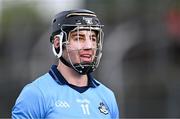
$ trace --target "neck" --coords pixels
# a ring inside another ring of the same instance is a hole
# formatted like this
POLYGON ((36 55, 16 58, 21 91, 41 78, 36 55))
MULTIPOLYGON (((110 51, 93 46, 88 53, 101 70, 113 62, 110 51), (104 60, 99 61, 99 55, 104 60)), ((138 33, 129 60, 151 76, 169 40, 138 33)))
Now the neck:
POLYGON ((57 68, 61 73, 65 79, 68 83, 79 87, 87 86, 88 84, 88 80, 87 75, 81 75, 75 71, 75 70, 65 65, 60 61, 59 62, 59 63, 57 67, 57 68))

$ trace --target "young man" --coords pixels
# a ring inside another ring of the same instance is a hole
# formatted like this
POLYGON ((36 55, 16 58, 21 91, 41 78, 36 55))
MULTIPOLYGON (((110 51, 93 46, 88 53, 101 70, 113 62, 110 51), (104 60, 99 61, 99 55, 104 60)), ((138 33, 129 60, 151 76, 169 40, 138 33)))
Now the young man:
POLYGON ((76 119, 83 118, 112 119, 119 118, 119 113, 115 97, 112 91, 96 80, 95 80, 91 74, 98 66, 102 53, 102 45, 103 35, 102 26, 99 21, 95 13, 91 11, 79 9, 80 10, 71 10, 62 12, 56 15, 52 23, 52 31, 50 39, 52 46, 54 54, 59 58, 59 62, 57 66, 53 64, 48 73, 42 76, 26 86, 25 87, 17 99, 12 111, 12 118, 61 118, 76 119))

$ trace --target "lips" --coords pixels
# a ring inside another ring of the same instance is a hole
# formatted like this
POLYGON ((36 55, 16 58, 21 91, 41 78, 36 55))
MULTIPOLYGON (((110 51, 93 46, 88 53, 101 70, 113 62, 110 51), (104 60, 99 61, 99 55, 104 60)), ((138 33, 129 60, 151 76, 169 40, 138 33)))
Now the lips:
POLYGON ((92 55, 90 54, 80 54, 80 57, 81 61, 86 62, 91 62, 92 60, 92 55))

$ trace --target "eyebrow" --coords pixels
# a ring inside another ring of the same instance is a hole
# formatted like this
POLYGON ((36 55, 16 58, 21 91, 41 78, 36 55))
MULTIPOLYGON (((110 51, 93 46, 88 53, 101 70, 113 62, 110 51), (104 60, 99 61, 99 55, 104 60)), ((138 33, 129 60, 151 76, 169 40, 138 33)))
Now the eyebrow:
MULTIPOLYGON (((77 32, 73 32, 72 31, 71 36, 77 36, 78 34, 77 32)), ((85 36, 85 34, 81 34, 79 33, 79 36, 83 36, 81 37, 85 36)))
MULTIPOLYGON (((78 33, 76 32, 71 32, 71 36, 77 36, 78 33)), ((91 35, 92 37, 96 37, 96 33, 94 32, 92 32, 91 35)), ((80 36, 82 37, 86 35, 84 34, 79 33, 79 37, 80 36)))

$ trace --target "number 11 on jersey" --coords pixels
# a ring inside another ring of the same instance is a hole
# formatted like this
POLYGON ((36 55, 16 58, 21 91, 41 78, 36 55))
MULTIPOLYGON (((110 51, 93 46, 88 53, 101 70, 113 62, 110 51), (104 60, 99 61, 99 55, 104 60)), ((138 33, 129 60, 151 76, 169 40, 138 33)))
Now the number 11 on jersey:
POLYGON ((83 114, 88 115, 90 115, 89 109, 89 105, 87 103, 83 103, 82 105, 81 103, 81 107, 83 111, 83 114))

